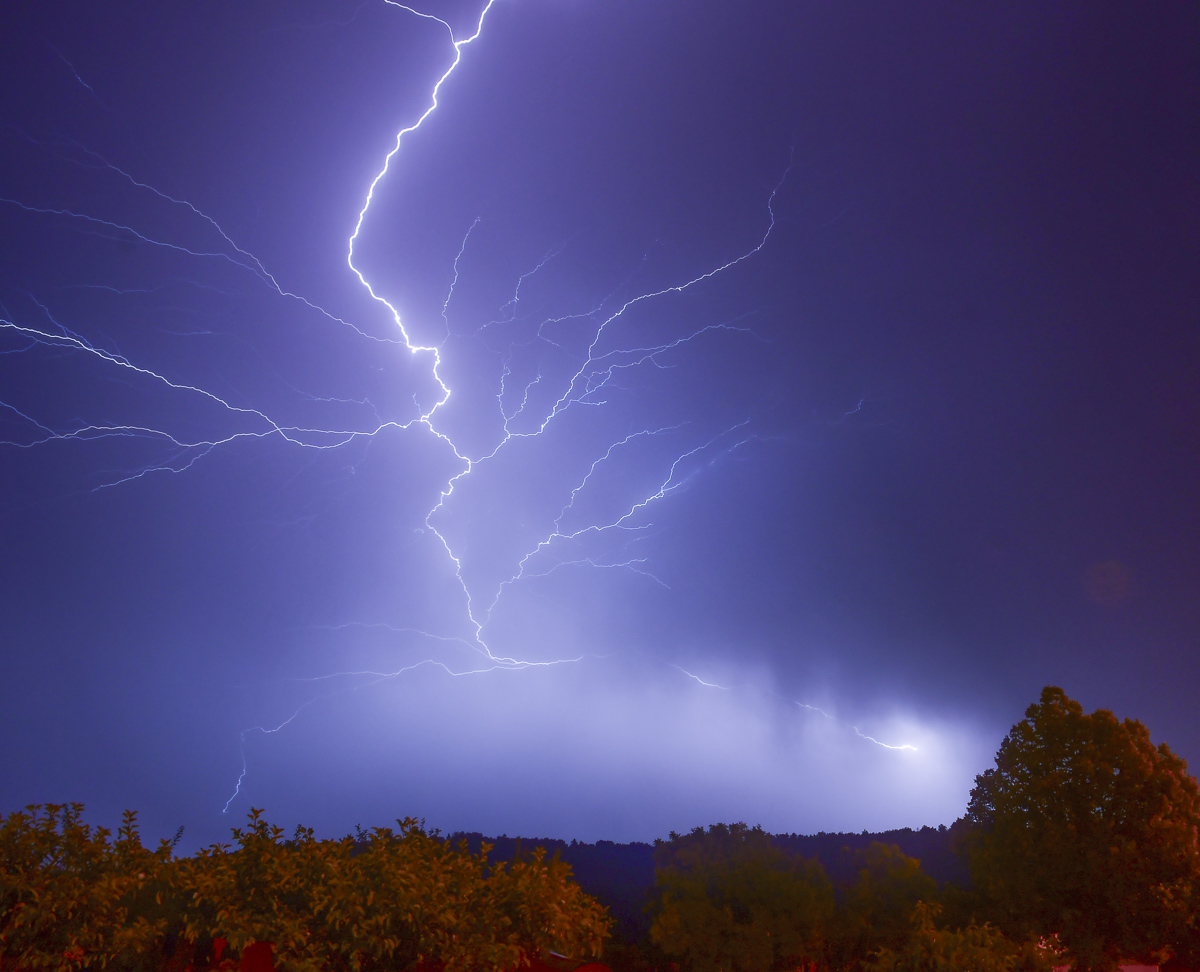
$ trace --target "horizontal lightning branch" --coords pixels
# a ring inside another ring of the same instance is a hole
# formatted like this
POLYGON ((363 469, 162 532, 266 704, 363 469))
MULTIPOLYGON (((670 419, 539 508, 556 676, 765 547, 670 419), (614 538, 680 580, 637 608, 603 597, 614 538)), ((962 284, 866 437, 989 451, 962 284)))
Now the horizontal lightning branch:
MULTIPOLYGON (((61 323, 42 300, 26 295, 38 310, 32 323, 0 306, 0 333, 13 341, 0 355, 67 355, 82 359, 128 383, 213 409, 219 431, 189 434, 164 422, 54 421, 17 401, 0 401, 0 407, 29 431, 0 444, 25 450, 61 443, 135 439, 162 449, 157 458, 99 485, 99 490, 162 472, 181 473, 218 448, 237 442, 274 438, 305 450, 335 450, 393 429, 427 435, 452 457, 456 467, 423 517, 424 525, 454 569, 470 636, 442 635, 411 628, 351 623, 330 628, 375 627, 436 642, 441 650, 469 648, 476 663, 461 666, 430 656, 391 670, 348 670, 301 680, 316 687, 334 686, 309 698, 278 725, 247 728, 240 736, 242 769, 225 811, 242 792, 248 768, 245 745, 248 733, 273 734, 282 730, 319 699, 393 680, 424 666, 458 677, 579 662, 581 657, 534 661, 494 652, 483 635, 505 593, 519 583, 570 568, 627 571, 667 588, 642 557, 580 555, 579 545, 603 535, 635 540, 652 527, 648 512, 720 460, 764 438, 750 432, 748 418, 694 444, 677 444, 662 463, 656 486, 606 516, 584 516, 579 500, 594 487, 597 474, 631 449, 651 441, 680 443, 692 434, 686 423, 643 428, 613 439, 598 450, 542 536, 532 537, 507 577, 483 591, 467 580, 462 557, 449 538, 450 502, 459 486, 513 443, 542 437, 575 408, 603 408, 615 378, 638 369, 666 369, 692 343, 730 335, 753 335, 743 318, 697 327, 664 342, 624 346, 613 337, 617 324, 637 310, 688 292, 750 260, 767 246, 776 225, 776 199, 788 171, 767 197, 765 229, 747 249, 692 277, 628 297, 608 296, 596 306, 544 318, 528 340, 513 339, 501 361, 495 405, 500 434, 477 455, 454 439, 438 416, 453 394, 444 370, 444 344, 418 343, 397 309, 365 276, 357 260, 361 235, 379 187, 397 163, 407 139, 436 112, 444 88, 481 32, 497 0, 486 1, 470 34, 460 38, 446 20, 392 0, 383 3, 444 30, 451 52, 450 63, 432 85, 428 106, 415 121, 400 130, 367 189, 346 247, 346 265, 373 301, 385 310, 388 326, 382 337, 340 317, 287 287, 212 217, 184 198, 166 193, 75 142, 40 147, 71 163, 94 170, 192 221, 211 246, 191 245, 93 213, 0 197, 0 205, 26 217, 54 221, 83 232, 138 242, 194 261, 214 261, 252 278, 269 293, 350 331, 353 337, 398 346, 428 365, 428 376, 438 390, 433 401, 401 417, 383 418, 366 398, 324 397, 292 390, 310 404, 369 406, 374 418, 361 424, 294 422, 273 414, 267 407, 236 403, 231 397, 135 361, 107 341, 99 343, 84 336, 85 328, 61 323), (541 370, 522 385, 514 378, 515 357, 536 345, 555 348, 574 363, 559 377, 541 370), (583 330, 574 354, 558 336, 566 326, 583 330)), ((503 333, 519 322, 524 289, 562 253, 566 244, 553 248, 517 280, 510 299, 474 333, 503 333)), ((450 335, 449 309, 460 281, 460 264, 482 219, 473 221, 453 260, 451 281, 440 311, 446 337, 450 335)), ((100 284, 80 284, 122 295, 153 292, 159 288, 125 288, 100 284)), ((729 690, 675 666, 703 687, 729 690)), ((914 749, 880 742, 854 728, 859 737, 889 749, 914 749)), ((222 293, 208 284, 183 282, 222 293)))

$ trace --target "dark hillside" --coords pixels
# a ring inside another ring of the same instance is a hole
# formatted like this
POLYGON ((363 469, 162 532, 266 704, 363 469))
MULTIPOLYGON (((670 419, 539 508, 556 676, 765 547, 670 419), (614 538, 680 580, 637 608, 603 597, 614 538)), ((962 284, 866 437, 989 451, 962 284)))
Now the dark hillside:
MULTIPOLYGON (((653 845, 639 842, 621 844, 601 840, 593 844, 547 839, 527 839, 502 837, 485 839, 494 845, 491 857, 496 860, 511 860, 521 848, 526 850, 544 846, 549 854, 557 854, 572 867, 576 879, 585 891, 607 906, 616 923, 615 934, 625 941, 636 941, 649 929, 649 922, 643 911, 646 896, 654 881, 653 845)), ((455 833, 452 840, 466 839, 471 850, 476 853, 485 838, 477 833, 455 833)))
POLYGON ((864 831, 860 834, 836 833, 819 833, 815 835, 775 835, 775 842, 784 849, 819 860, 836 886, 852 881, 857 872, 854 856, 855 852, 866 848, 873 842, 897 845, 903 853, 920 861, 922 870, 941 884, 950 883, 962 886, 968 883, 968 875, 964 860, 955 855, 952 844, 952 830, 943 825, 937 828, 926 826, 914 831, 910 828, 874 833, 864 831))
MULTIPOLYGON (((511 860, 519 850, 541 846, 570 864, 581 887, 607 906, 616 923, 615 934, 625 941, 638 941, 648 930, 650 922, 643 909, 654 882, 654 845, 638 842, 623 844, 602 840, 593 844, 559 840, 502 837, 486 838, 477 833, 453 833, 452 840, 465 839, 472 852, 477 852, 484 839, 495 846, 490 857, 495 860, 511 860)), ((784 834, 774 836, 774 841, 783 849, 819 860, 835 885, 851 882, 857 874, 854 853, 877 841, 898 846, 906 855, 920 859, 922 869, 940 883, 966 884, 967 876, 963 862, 952 853, 951 830, 943 826, 936 828, 927 826, 915 831, 909 828, 878 833, 819 833, 815 835, 784 834)))

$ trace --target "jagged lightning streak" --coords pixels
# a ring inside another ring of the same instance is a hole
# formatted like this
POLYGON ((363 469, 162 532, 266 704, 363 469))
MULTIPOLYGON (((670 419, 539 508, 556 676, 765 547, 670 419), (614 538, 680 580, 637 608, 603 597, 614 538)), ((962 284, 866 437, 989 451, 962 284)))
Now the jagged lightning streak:
POLYGON ((260 428, 233 432, 220 438, 184 440, 162 429, 128 424, 86 425, 64 432, 53 430, 10 405, 5 406, 25 418, 46 434, 27 442, 5 444, 26 449, 51 442, 116 437, 143 437, 168 442, 187 460, 178 466, 168 462, 147 467, 135 473, 101 485, 98 489, 118 485, 144 476, 153 471, 181 472, 215 448, 242 439, 278 436, 296 446, 321 449, 337 448, 358 437, 375 435, 385 427, 402 427, 398 422, 384 422, 372 430, 337 430, 284 425, 276 422, 260 409, 235 405, 197 385, 174 381, 160 373, 134 363, 120 353, 100 348, 61 325, 51 315, 50 319, 59 329, 59 334, 0 318, 0 331, 9 331, 26 337, 37 344, 80 351, 172 390, 190 393, 215 404, 235 416, 255 420, 260 428))
MULTIPOLYGON (((496 586, 490 601, 468 586, 461 559, 438 523, 459 482, 514 440, 537 437, 574 406, 606 404, 603 393, 619 373, 645 365, 661 368, 670 352, 705 335, 727 330, 753 334, 737 320, 704 326, 661 344, 630 348, 607 344, 613 324, 643 304, 687 291, 752 258, 765 247, 776 225, 775 201, 782 179, 767 198, 768 224, 757 244, 714 268, 681 282, 618 301, 611 296, 588 311, 545 319, 534 338, 562 348, 546 334, 549 327, 569 320, 593 325, 582 360, 550 405, 530 422, 531 389, 543 380, 541 372, 527 384, 516 410, 506 406, 507 360, 497 400, 504 426, 500 441, 481 455, 470 455, 437 425, 437 413, 452 395, 443 373, 442 345, 415 342, 396 307, 373 287, 356 262, 356 248, 376 194, 410 134, 418 130, 437 109, 442 89, 461 63, 466 48, 480 37, 495 0, 487 0, 470 35, 460 39, 447 21, 393 0, 384 3, 444 28, 454 53, 450 64, 433 85, 429 106, 414 122, 401 130, 368 187, 347 245, 346 263, 372 299, 386 308, 397 337, 370 334, 282 286, 257 257, 238 245, 216 221, 186 200, 161 191, 79 145, 85 161, 69 160, 109 170, 137 189, 149 191, 167 203, 184 207, 211 227, 223 241, 216 250, 184 246, 114 221, 71 210, 32 206, 17 200, 0 201, 34 214, 74 221, 101 233, 123 235, 196 258, 222 260, 254 275, 279 296, 297 301, 366 338, 405 346, 411 355, 428 357, 431 377, 440 391, 433 402, 416 403, 416 416, 406 421, 377 421, 357 428, 315 428, 276 421, 263 409, 237 405, 205 389, 135 364, 118 351, 98 346, 60 324, 43 308, 57 330, 34 328, 3 318, 0 327, 38 344, 83 352, 175 391, 201 396, 250 426, 212 437, 186 437, 150 426, 95 423, 61 432, 8 405, 4 405, 44 433, 23 448, 51 441, 108 437, 144 437, 159 440, 177 450, 176 456, 104 485, 113 485, 159 471, 181 472, 216 447, 244 438, 276 436, 303 448, 336 449, 358 438, 371 438, 386 428, 424 428, 446 446, 460 464, 423 520, 452 563, 473 633, 471 639, 445 637, 417 630, 412 633, 465 646, 482 657, 475 667, 456 668, 430 658, 389 671, 346 671, 306 681, 325 684, 340 679, 358 680, 347 691, 397 677, 424 665, 438 667, 451 676, 579 661, 573 658, 534 662, 492 652, 483 632, 506 589, 520 581, 574 566, 632 571, 667 586, 645 567, 645 558, 562 558, 544 570, 531 570, 532 560, 560 545, 615 531, 645 532, 644 512, 682 487, 702 469, 759 437, 745 434, 748 419, 681 453, 668 466, 658 488, 613 517, 568 527, 564 523, 598 468, 637 438, 671 436, 680 426, 641 429, 613 443, 594 460, 554 520, 552 530, 520 559, 513 574, 496 586)), ((515 321, 523 285, 563 250, 561 245, 518 279, 511 300, 482 329, 515 321)), ((240 794, 247 770, 245 747, 247 733, 278 733, 318 699, 314 696, 275 727, 256 726, 241 733, 242 770, 230 802, 240 794)), ((459 280, 460 263, 478 218, 463 239, 453 265, 453 277, 440 314, 449 335, 449 307, 459 280)), ((370 402, 307 395, 314 401, 370 402)), ((860 736, 882 746, 887 745, 857 731, 860 736)))
POLYGON ((164 201, 186 209, 215 230, 224 244, 234 251, 234 255, 221 251, 194 251, 187 247, 152 238, 129 226, 69 210, 30 206, 18 200, 0 197, 0 203, 15 206, 28 212, 66 217, 131 235, 139 241, 195 257, 221 259, 252 273, 280 296, 300 303, 329 319, 353 330, 363 337, 385 343, 401 343, 399 339, 378 337, 362 330, 352 323, 333 314, 299 294, 285 289, 256 256, 236 243, 216 220, 187 200, 173 196, 146 182, 142 181, 97 153, 72 141, 68 143, 91 162, 83 162, 35 139, 25 136, 30 142, 45 149, 57 157, 73 163, 111 171, 132 186, 149 192, 164 201))
POLYGON ((723 691, 730 691, 729 687, 706 681, 700 677, 676 664, 670 665, 687 677, 697 682, 702 686, 709 688, 714 688, 723 691))
POLYGON ((58 48, 51 45, 51 48, 59 58, 66 66, 71 73, 75 80, 80 85, 104 108, 104 102, 100 99, 93 86, 86 82, 75 67, 58 48))
POLYGON ((467 231, 453 262, 452 273, 452 279, 442 306, 441 314, 445 328, 447 337, 451 334, 448 314, 450 305, 459 280, 460 273, 459 266, 467 247, 468 242, 472 233, 482 220, 482 217, 477 217, 467 231))
MULTIPOLYGON (((453 677, 460 677, 487 673, 498 670, 516 670, 532 667, 543 667, 569 661, 578 661, 582 658, 546 662, 520 661, 510 665, 502 662, 473 669, 455 669, 443 662, 435 659, 424 659, 391 671, 384 672, 369 670, 339 672, 327 675, 293 680, 299 682, 322 682, 346 678, 359 678, 364 680, 342 691, 355 691, 361 688, 373 686, 424 667, 434 667, 453 677)), ((329 693, 311 698, 297 706, 288 717, 273 727, 257 726, 241 731, 239 735, 239 753, 241 761, 241 770, 235 784, 234 790, 225 803, 221 812, 226 815, 235 799, 239 796, 248 771, 248 762, 245 748, 247 736, 252 733, 271 735, 279 732, 298 718, 302 712, 314 704, 330 697, 329 693)), ((442 638, 441 640, 462 640, 442 638)))
MULTIPOLYGON (((491 662, 518 664, 516 659, 495 657, 480 637, 482 626, 473 615, 471 594, 463 579, 461 562, 442 533, 433 526, 431 519, 453 492, 455 483, 474 468, 474 462, 459 450, 449 437, 436 428, 432 420, 434 413, 450 398, 451 390, 441 376, 441 351, 438 346, 417 344, 413 342, 397 308, 375 290, 355 263, 355 248, 377 187, 389 172, 393 160, 400 151, 406 136, 419 129, 438 107, 440 90, 461 63, 464 49, 480 37, 486 17, 497 0, 488 0, 479 16, 473 33, 466 38, 457 39, 451 26, 447 21, 393 0, 383 0, 388 4, 439 24, 445 29, 454 49, 454 56, 450 65, 433 86, 429 106, 416 121, 398 132, 393 147, 386 156, 380 169, 370 183, 347 247, 347 265, 374 300, 386 307, 411 355, 426 354, 432 358, 431 374, 441 390, 441 397, 432 407, 422 413, 418 420, 451 449, 458 460, 464 464, 462 471, 450 480, 435 506, 425 518, 425 524, 439 540, 455 566, 456 575, 467 599, 468 611, 475 633, 475 639, 491 662)), ((451 286, 451 296, 457 279, 457 257, 454 281, 451 286)), ((443 307, 443 314, 450 299, 449 295, 443 307)))
MULTIPOLYGON (((748 419, 731 429, 684 453, 674 460, 659 488, 648 496, 632 504, 630 508, 617 517, 603 523, 590 523, 574 531, 563 532, 562 521, 574 505, 576 499, 601 464, 609 460, 617 449, 640 437, 659 435, 680 428, 676 426, 632 433, 610 446, 605 453, 595 460, 578 486, 573 489, 569 499, 555 519, 552 531, 521 559, 514 574, 500 584, 484 618, 489 619, 506 588, 532 575, 525 572, 530 560, 556 543, 575 540, 587 534, 598 534, 616 530, 641 531, 647 528, 643 525, 632 525, 631 521, 643 510, 680 488, 694 473, 684 477, 677 477, 678 468, 686 460, 709 449, 725 435, 749 424, 748 419)), ((750 439, 742 439, 724 452, 727 453, 745 444, 750 439)), ((651 575, 657 582, 666 586, 660 579, 651 575)), ((713 457, 708 464, 715 462, 713 457)))
MULTIPOLYGON (((449 398, 450 390, 441 378, 440 372, 441 360, 440 349, 436 346, 426 346, 413 343, 396 307, 376 292, 354 261, 356 245, 377 187, 389 172, 393 160, 399 152, 406 136, 419 129, 438 107, 441 88, 454 73, 461 62, 464 48, 474 42, 481 34, 484 21, 497 0, 488 0, 478 18, 474 32, 468 37, 460 40, 455 38, 453 29, 447 21, 392 0, 382 0, 387 4, 440 24, 446 30, 454 50, 454 56, 450 65, 433 86, 429 106, 417 120, 397 133, 394 146, 387 154, 380 169, 371 182, 348 243, 347 264, 371 297, 386 308, 400 333, 401 337, 411 354, 426 353, 432 356, 433 363, 432 372, 442 390, 443 396, 430 412, 422 416, 423 421, 437 434, 429 423, 429 416, 449 398)), ((441 436, 445 442, 453 447, 448 438, 441 436)))
MULTIPOLYGON (((848 725, 857 737, 885 749, 896 751, 904 751, 919 752, 918 747, 911 744, 889 744, 862 732, 858 726, 848 725)), ((769 692, 772 696, 783 701, 789 702, 802 709, 816 713, 840 727, 844 727, 849 724, 842 722, 825 710, 817 706, 791 699, 774 692, 769 692)), ((675 669, 687 677, 707 688, 712 688, 724 691, 733 691, 732 687, 719 685, 705 680, 677 664, 668 663, 670 667, 675 669)))
MULTIPOLYGON (((775 226, 774 200, 780 186, 773 190, 768 200, 769 224, 756 246, 713 269, 684 282, 630 298, 605 317, 596 328, 585 359, 570 380, 567 387, 533 433, 511 432, 506 418, 504 436, 494 449, 478 459, 466 455, 434 423, 434 415, 449 399, 452 391, 441 375, 441 347, 414 343, 397 308, 373 287, 355 261, 355 249, 377 189, 403 146, 405 137, 418 130, 438 108, 441 89, 461 63, 464 49, 480 37, 487 16, 496 0, 487 0, 469 37, 457 39, 449 22, 392 0, 384 2, 439 24, 445 29, 454 49, 453 61, 433 86, 429 106, 418 119, 398 132, 394 144, 369 186, 347 247, 347 264, 371 297, 386 308, 411 355, 428 354, 432 359, 431 373, 440 388, 442 396, 417 419, 450 448, 464 467, 452 478, 425 519, 426 526, 437 537, 453 563, 477 642, 490 662, 517 664, 515 658, 493 655, 481 634, 496 599, 482 617, 476 614, 473 595, 462 574, 462 562, 443 533, 434 525, 433 518, 443 509, 458 482, 480 463, 494 457, 510 440, 539 434, 574 401, 581 401, 610 379, 617 368, 633 366, 625 361, 604 365, 604 360, 622 353, 614 350, 598 356, 597 349, 608 327, 638 304, 674 293, 681 293, 749 259, 764 247, 775 226)), ((672 481, 679 463, 704 447, 686 453, 673 463, 667 480, 655 494, 638 503, 617 521, 594 529, 612 529, 624 525, 633 515, 677 486, 672 481)), ((634 363, 649 360, 713 328, 707 328, 659 347, 634 349, 624 353, 637 356, 634 363)), ((560 251, 552 249, 533 270, 521 276, 506 310, 511 311, 519 301, 521 285, 560 251)), ((468 242, 465 237, 455 260, 455 274, 450 293, 456 284, 458 263, 468 242)), ((539 544, 537 550, 559 538, 556 521, 556 535, 539 544)), ((449 294, 443 306, 443 317, 450 298, 449 294)), ((466 236, 479 224, 477 219, 466 236)))
MULTIPOLYGON (((897 745, 885 743, 861 731, 858 726, 849 725, 857 737, 883 748, 896 751, 908 751, 917 752, 918 748, 911 744, 903 744, 897 745)), ((789 699, 798 707, 817 713, 840 726, 847 725, 822 708, 806 703, 789 699)))
MULTIPOLYGON (((464 577, 462 561, 433 520, 453 494, 457 483, 479 464, 493 458, 510 440, 540 434, 573 403, 581 402, 605 385, 619 368, 629 368, 656 358, 712 329, 733 329, 733 325, 710 326, 660 346, 597 352, 607 328, 639 303, 687 290, 752 257, 764 247, 775 225, 774 201, 778 185, 768 200, 770 222, 756 246, 719 266, 684 282, 628 299, 601 320, 588 347, 586 357, 535 432, 515 432, 509 426, 510 416, 503 410, 503 379, 498 399, 504 419, 504 435, 494 449, 480 457, 469 457, 434 423, 435 414, 449 399, 452 391, 441 375, 442 358, 440 346, 419 344, 412 339, 397 308, 373 287, 355 261, 355 249, 377 189, 402 147, 406 136, 418 130, 438 107, 440 90, 461 62, 464 48, 480 37, 485 19, 496 0, 489 0, 481 12, 473 33, 460 41, 446 21, 390 0, 390 4, 444 26, 455 52, 452 62, 433 87, 429 107, 415 122, 399 131, 394 144, 370 185, 347 247, 347 264, 371 297, 387 310, 411 355, 426 354, 432 361, 431 372, 441 391, 441 397, 417 419, 450 448, 463 467, 450 479, 424 521, 454 565, 455 574, 464 595, 475 642, 492 667, 523 667, 531 663, 493 653, 482 636, 484 628, 505 588, 527 576, 526 567, 532 556, 557 541, 576 539, 584 533, 626 528, 633 516, 682 485, 676 474, 683 461, 711 447, 716 438, 684 453, 673 462, 660 488, 611 522, 593 525, 565 534, 560 523, 600 463, 608 459, 613 451, 636 437, 661 434, 668 429, 644 430, 615 443, 593 464, 554 521, 554 532, 523 557, 514 575, 500 584, 485 613, 477 616, 474 596, 464 577)), ((518 280, 511 300, 501 311, 500 323, 513 318, 523 284, 559 252, 554 249, 518 280)), ((442 308, 443 323, 449 328, 448 307, 458 281, 459 264, 478 218, 467 231, 454 261, 453 278, 442 308)), ((601 564, 586 558, 569 563, 611 568, 624 568, 644 573, 661 584, 661 580, 641 568, 642 560, 632 559, 621 563, 601 564)), ((379 678, 390 678, 412 669, 410 665, 393 673, 368 673, 379 678)), ((523 411, 530 395, 528 387, 516 415, 523 411)))
POLYGON ((855 733, 860 737, 879 746, 887 749, 905 751, 918 751, 916 746, 910 744, 892 745, 883 742, 869 735, 862 733, 857 726, 852 726, 855 733))

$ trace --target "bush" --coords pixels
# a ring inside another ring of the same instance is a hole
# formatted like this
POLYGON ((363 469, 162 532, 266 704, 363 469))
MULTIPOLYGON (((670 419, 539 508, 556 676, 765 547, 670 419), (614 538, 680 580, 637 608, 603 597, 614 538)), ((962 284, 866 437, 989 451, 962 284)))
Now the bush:
POLYGON ((656 880, 660 908, 649 933, 653 943, 693 972, 765 972, 769 970, 792 969, 822 954, 824 932, 834 909, 832 888, 819 863, 786 853, 773 845, 768 834, 740 823, 731 825, 717 824, 658 844, 656 880))
POLYGON ((577 956, 599 955, 610 925, 604 909, 572 882, 569 866, 537 849, 527 859, 489 866, 487 844, 478 855, 444 841, 412 819, 399 820, 399 831, 377 827, 366 839, 317 840, 302 827, 289 839, 253 809, 247 828, 233 830, 236 846, 214 845, 189 858, 175 858, 167 841, 154 852, 141 847, 134 814, 128 812, 115 842, 104 828, 91 829, 79 822, 83 807, 46 805, 9 815, 0 825, 0 957, 22 969, 67 972, 113 967, 129 970, 164 968, 170 955, 179 967, 206 954, 214 937, 225 938, 235 954, 254 942, 272 942, 277 963, 289 972, 395 972, 420 966, 459 969, 509 970, 550 950, 577 956))
POLYGON ((109 841, 111 832, 104 828, 93 829, 81 822, 81 804, 30 806, 25 813, 12 813, 0 823, 0 957, 28 970, 74 970, 93 965, 136 964, 136 958, 151 950, 163 935, 165 923, 135 912, 135 903, 157 882, 170 860, 170 845, 165 843, 154 853, 141 846, 133 813, 126 813, 116 841, 109 841))
POLYGON ((1005 937, 998 929, 986 922, 982 925, 973 924, 961 930, 939 930, 933 925, 940 909, 922 902, 917 905, 912 916, 913 930, 904 945, 897 949, 882 948, 862 966, 866 972, 1050 972, 1054 965, 1063 961, 1058 951, 1031 941, 1018 944, 1005 937))

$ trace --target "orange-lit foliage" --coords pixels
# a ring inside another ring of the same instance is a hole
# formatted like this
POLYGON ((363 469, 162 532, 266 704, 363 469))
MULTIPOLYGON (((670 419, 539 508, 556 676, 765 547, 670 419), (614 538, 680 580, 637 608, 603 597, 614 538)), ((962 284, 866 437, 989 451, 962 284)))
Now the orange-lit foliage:
POLYGON ((170 864, 170 847, 165 843, 156 851, 149 851, 140 844, 133 814, 127 812, 115 841, 106 828, 91 828, 81 821, 82 805, 32 807, 4 818, 0 828, 0 955, 8 968, 12 964, 27 970, 77 970, 93 964, 127 964, 152 949, 163 933, 164 923, 134 911, 135 902, 170 864))
POLYGON ((234 831, 236 846, 214 845, 189 858, 175 858, 166 842, 153 852, 141 846, 133 814, 128 814, 115 842, 107 830, 81 824, 81 806, 35 806, 0 821, 0 959, 6 968, 68 972, 112 967, 133 972, 200 965, 210 940, 220 936, 235 954, 255 942, 273 942, 275 963, 287 972, 390 972, 414 968, 505 970, 549 950, 580 956, 599 955, 610 924, 604 909, 572 882, 569 866, 538 851, 510 864, 488 864, 486 844, 478 856, 442 840, 410 818, 399 822, 399 830, 375 828, 368 841, 315 839, 311 830, 298 829, 291 840, 252 810, 248 827, 234 831))
POLYGON ((1057 936, 1070 951, 1077 968, 1112 969, 1123 959, 1160 960, 1173 954, 1192 964, 1200 958, 1200 789, 1183 761, 1164 744, 1155 746, 1144 724, 1134 720, 1120 721, 1106 709, 1087 714, 1058 687, 1048 686, 1006 737, 997 754, 995 767, 977 777, 967 812, 973 878, 997 924, 1009 935, 1057 936))
POLYGON ((863 965, 864 972, 988 972, 1047 972, 1066 965, 1067 958, 1053 943, 1031 939, 1014 943, 989 923, 971 924, 962 930, 940 929, 933 922, 941 909, 937 906, 919 902, 911 915, 912 930, 900 947, 878 949, 863 965))
POLYGON ((656 889, 659 907, 649 934, 654 944, 684 968, 696 972, 753 972, 806 967, 822 954, 824 933, 834 909, 833 889, 820 864, 780 850, 761 828, 739 823, 696 828, 688 835, 672 834, 669 842, 656 841, 656 889))

